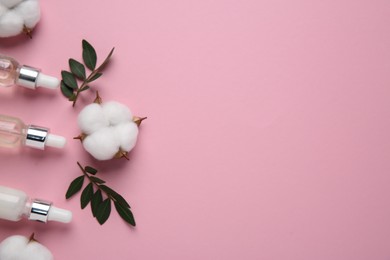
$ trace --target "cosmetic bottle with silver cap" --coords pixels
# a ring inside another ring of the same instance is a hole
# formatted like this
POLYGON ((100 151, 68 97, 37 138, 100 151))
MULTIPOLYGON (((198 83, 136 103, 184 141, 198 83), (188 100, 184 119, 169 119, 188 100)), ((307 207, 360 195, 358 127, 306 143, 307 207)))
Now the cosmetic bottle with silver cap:
POLYGON ((26 194, 22 191, 16 190, 8 187, 0 186, 0 219, 3 219, 13 221, 19 221, 24 217, 28 219, 46 223, 48 221, 55 221, 65 223, 69 223, 72 219, 72 214, 70 211, 62 209, 52 206, 52 203, 46 201, 34 199, 30 200, 26 194))
POLYGON ((46 146, 54 147, 59 148, 63 148, 66 143, 66 139, 61 136, 50 134, 48 128, 31 125, 27 125, 23 123, 20 119, 13 117, 4 115, 0 115, 0 147, 13 148, 15 147, 26 146, 38 149, 44 150, 46 146))
POLYGON ((60 83, 59 79, 41 73, 39 69, 24 65, 21 65, 14 59, 6 56, 0 55, 0 87, 7 87, 11 86, 16 85, 22 86, 31 89, 35 89, 38 87, 42 87, 52 89, 56 89, 60 83))

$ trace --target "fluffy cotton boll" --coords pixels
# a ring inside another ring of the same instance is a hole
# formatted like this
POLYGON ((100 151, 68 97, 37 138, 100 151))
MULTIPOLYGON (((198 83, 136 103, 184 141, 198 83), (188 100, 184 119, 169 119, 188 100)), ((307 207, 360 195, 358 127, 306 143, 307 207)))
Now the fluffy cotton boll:
POLYGON ((54 260, 53 256, 49 250, 41 244, 37 242, 33 241, 31 241, 27 246, 24 251, 21 252, 19 258, 21 260, 54 260))
POLYGON ((15 11, 16 12, 22 17, 24 21, 24 25, 28 27, 28 28, 32 28, 36 26, 40 19, 40 9, 39 2, 36 0, 28 0, 30 1, 25 1, 16 6, 15 11))
POLYGON ((22 2, 24 0, 0 0, 0 3, 6 7, 9 8, 9 9, 14 7, 22 2))
POLYGON ((14 11, 9 11, 0 17, 0 37, 7 37, 16 35, 20 33, 23 29, 24 22, 21 16, 19 15, 14 11))
POLYGON ((0 247, 0 259, 5 259, 3 260, 10 259, 18 259, 17 257, 21 251, 25 248, 28 242, 27 238, 23 236, 16 235, 7 238, 1 242, 0 247))
POLYGON ((104 114, 108 120, 111 126, 112 125, 116 125, 125 122, 131 121, 133 116, 129 108, 126 106, 118 102, 114 101, 110 101, 103 104, 102 105, 104 114))
POLYGON ((6 13, 7 11, 8 13, 8 8, 7 8, 1 4, 0 5, 0 17, 6 13))
POLYGON ((1 242, 0 247, 0 259, 3 260, 54 260, 53 256, 47 248, 41 244, 35 241, 31 241, 27 238, 23 236, 16 235, 7 238, 1 242))
POLYGON ((94 103, 87 106, 79 113, 78 120, 78 124, 83 133, 87 134, 91 134, 105 127, 109 126, 109 122, 105 116, 102 107, 98 104, 94 103))
POLYGON ((80 136, 85 150, 92 155, 95 159, 102 160, 108 160, 118 156, 126 157, 128 152, 136 145, 138 134, 138 125, 133 120, 133 115, 128 107, 118 102, 112 101, 101 104, 94 103, 85 107, 80 113, 78 117, 78 124, 83 134, 80 136))
POLYGON ((24 32, 31 37, 31 32, 32 30, 40 20, 40 9, 39 0, 0 0, 0 37, 9 37, 17 35, 24 32))
POLYGON ((112 159, 119 150, 120 143, 113 133, 114 133, 114 129, 111 127, 106 127, 87 136, 83 141, 83 145, 86 151, 90 153, 93 157, 99 160, 107 160, 112 159))
POLYGON ((137 125, 133 122, 128 122, 126 123, 120 124, 116 126, 115 127, 115 136, 119 142, 121 150, 129 152, 132 148, 133 149, 136 143, 138 135, 138 129, 137 125))

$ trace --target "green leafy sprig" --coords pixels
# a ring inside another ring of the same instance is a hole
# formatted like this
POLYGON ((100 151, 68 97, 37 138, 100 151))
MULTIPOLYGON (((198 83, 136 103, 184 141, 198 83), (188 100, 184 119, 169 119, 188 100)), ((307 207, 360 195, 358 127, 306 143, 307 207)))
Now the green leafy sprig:
POLYGON ((128 202, 119 194, 105 184, 105 181, 95 176, 98 171, 94 168, 90 166, 83 167, 78 161, 77 163, 83 174, 72 181, 66 193, 66 199, 70 198, 82 189, 85 180, 86 178, 89 182, 82 191, 80 199, 81 208, 84 209, 89 204, 91 205, 92 215, 96 218, 100 225, 103 225, 109 217, 111 212, 111 204, 114 203, 115 208, 122 219, 134 227, 136 224, 128 202))
POLYGON ((83 64, 76 60, 71 58, 69 59, 69 63, 70 71, 64 70, 61 71, 62 80, 61 81, 61 92, 69 101, 73 102, 72 106, 74 107, 79 96, 81 92, 88 90, 91 86, 87 85, 102 76, 102 71, 105 66, 109 61, 113 53, 115 48, 112 48, 110 52, 103 62, 100 66, 96 67, 97 61, 97 56, 96 52, 94 48, 90 43, 85 40, 82 40, 82 55, 84 63, 83 64), (91 72, 87 77, 86 70, 86 66, 91 72), (79 86, 78 81, 82 81, 79 86))

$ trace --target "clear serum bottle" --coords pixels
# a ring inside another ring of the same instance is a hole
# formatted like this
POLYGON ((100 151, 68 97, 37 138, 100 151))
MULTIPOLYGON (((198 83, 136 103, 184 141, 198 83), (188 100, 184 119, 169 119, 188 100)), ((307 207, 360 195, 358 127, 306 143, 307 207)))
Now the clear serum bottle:
POLYGON ((38 87, 42 87, 51 89, 55 89, 59 86, 60 82, 57 78, 50 76, 44 74, 40 72, 40 69, 24 65, 20 65, 15 59, 6 56, 0 55, 0 87, 9 87, 15 85, 23 86, 23 87, 31 89, 35 89, 38 87))
POLYGON ((54 221, 65 223, 71 222, 72 218, 72 214, 70 211, 52 206, 52 203, 47 201, 36 199, 29 199, 26 193, 22 191, 14 189, 8 187, 0 186, 0 219, 12 221, 18 221, 24 218, 41 222, 54 221))
POLYGON ((50 132, 48 128, 32 125, 27 125, 19 119, 14 117, 4 115, 0 115, 0 147, 11 148, 15 148, 25 146, 43 150, 48 146, 58 148, 63 148, 66 143, 66 139, 62 136, 50 134, 50 132))

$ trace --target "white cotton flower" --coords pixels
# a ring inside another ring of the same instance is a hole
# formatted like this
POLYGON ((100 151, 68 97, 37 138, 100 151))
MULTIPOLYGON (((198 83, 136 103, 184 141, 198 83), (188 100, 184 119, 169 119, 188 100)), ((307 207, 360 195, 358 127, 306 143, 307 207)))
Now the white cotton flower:
POLYGON ((105 116, 108 120, 111 126, 112 125, 118 125, 118 124, 130 121, 133 117, 131 112, 129 108, 126 106, 118 102, 114 101, 110 101, 102 104, 103 112, 105 116))
POLYGON ((83 134, 82 142, 85 149, 88 152, 95 158, 99 160, 108 160, 113 158, 119 154, 117 153, 124 153, 126 154, 132 150, 136 143, 138 135, 138 126, 133 120, 132 113, 128 107, 118 102, 113 101, 100 104, 93 103, 87 106, 81 111, 78 117, 78 124, 83 134))
POLYGON ((0 0, 0 37, 9 37, 17 35, 24 31, 25 29, 32 30, 40 20, 40 11, 39 0, 0 0))
POLYGON ((34 28, 37 23, 40 19, 40 11, 39 2, 36 0, 30 0, 28 1, 24 1, 15 7, 15 11, 24 19, 24 25, 29 28, 34 28))
POLYGON ((20 4, 23 0, 0 0, 0 3, 4 5, 6 8, 10 9, 20 4))
POLYGON ((92 134, 92 133, 97 131, 102 128, 107 127, 109 126, 109 122, 106 116, 105 116, 101 105, 94 103, 87 106, 79 113, 78 120, 78 124, 82 132, 86 134, 92 134))
POLYGON ((108 160, 113 158, 118 151, 120 146, 119 140, 114 135, 113 127, 107 127, 101 129, 86 137, 83 141, 83 145, 86 150, 94 157, 99 160, 108 160))
POLYGON ((3 260, 53 260, 54 258, 50 251, 44 246, 38 242, 34 240, 30 240, 29 238, 19 235, 15 235, 7 238, 0 243, 0 259, 3 260))
POLYGON ((20 33, 23 29, 23 24, 24 22, 22 18, 14 11, 6 11, 0 18, 0 37, 7 37, 16 35, 20 33))
POLYGON ((6 13, 7 11, 8 13, 8 8, 0 4, 0 17, 6 13))
POLYGON ((115 136, 119 142, 120 146, 120 148, 124 151, 129 151, 134 148, 135 145, 137 140, 138 134, 138 126, 133 122, 126 122, 128 123, 123 123, 116 126, 115 127, 115 136))

